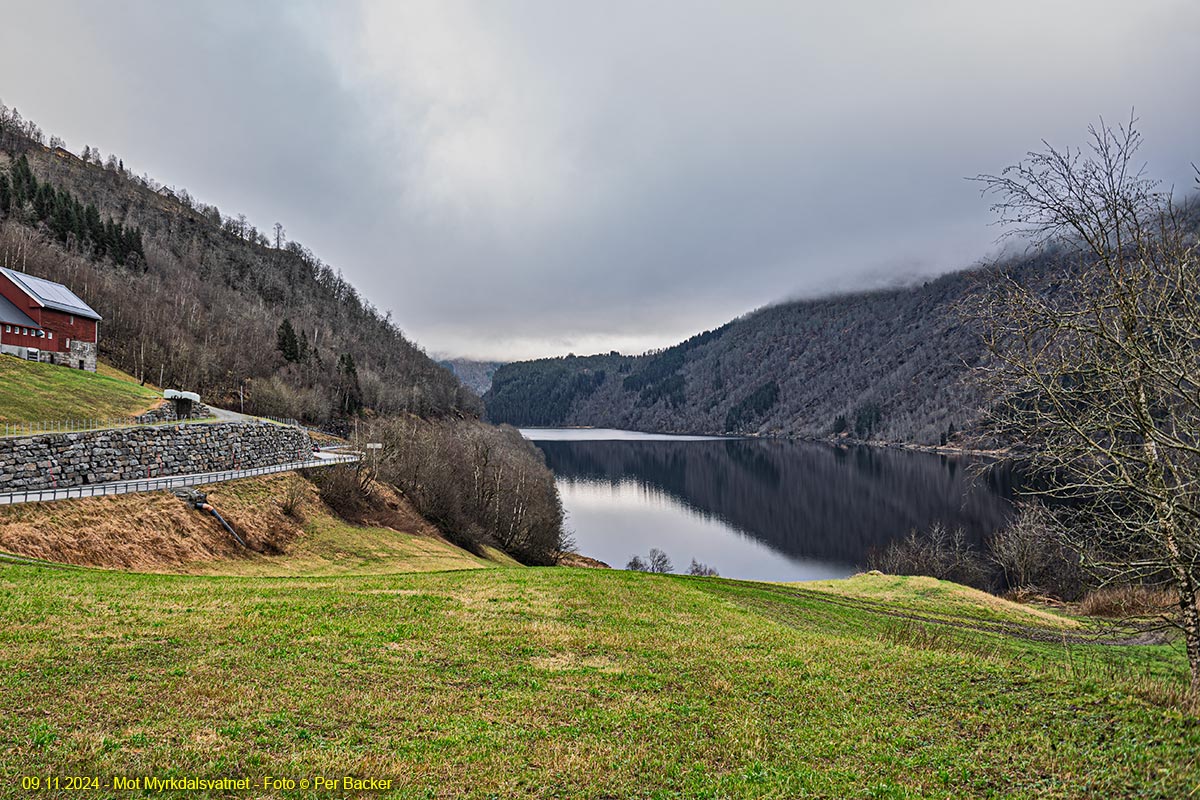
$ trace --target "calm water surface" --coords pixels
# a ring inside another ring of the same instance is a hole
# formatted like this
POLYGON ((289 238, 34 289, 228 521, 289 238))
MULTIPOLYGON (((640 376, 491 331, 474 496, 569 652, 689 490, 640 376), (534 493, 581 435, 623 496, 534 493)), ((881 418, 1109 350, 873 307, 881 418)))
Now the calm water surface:
POLYGON ((845 577, 865 567, 869 554, 912 530, 925 531, 936 522, 964 530, 975 542, 1004 524, 1011 512, 1012 488, 1005 473, 971 471, 974 459, 878 448, 793 441, 672 436, 599 429, 527 429, 522 432, 542 449, 555 476, 579 551, 618 567, 654 546, 666 552, 681 573, 693 558, 717 569, 724 576, 745 579, 792 581, 845 577))

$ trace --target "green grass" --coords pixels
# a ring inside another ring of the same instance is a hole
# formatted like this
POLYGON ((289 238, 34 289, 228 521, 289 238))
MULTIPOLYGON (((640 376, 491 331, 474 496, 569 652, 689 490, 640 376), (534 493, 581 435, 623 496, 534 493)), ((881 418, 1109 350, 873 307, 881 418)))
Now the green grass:
POLYGON ((162 395, 152 387, 141 385, 131 377, 105 365, 97 374, 38 362, 32 362, 5 355, 0 357, 0 422, 52 421, 135 416, 153 407, 162 395))
POLYGON ((202 562, 187 566, 188 571, 250 576, 288 576, 373 575, 397 573, 477 569, 517 563, 499 551, 488 551, 489 558, 480 558, 439 538, 405 533, 382 527, 354 525, 330 515, 311 515, 303 525, 304 535, 291 543, 286 554, 248 555, 242 559, 202 562))
MULTIPOLYGON (((301 482, 306 491, 301 508, 303 535, 290 542, 285 553, 253 554, 238 560, 222 560, 199 564, 188 570, 225 575, 265 576, 294 576, 373 575, 511 566, 518 566, 518 562, 496 548, 484 548, 481 558, 446 541, 427 523, 414 514, 406 514, 394 520, 401 530, 379 526, 354 524, 343 519, 318 500, 318 492, 301 482)), ((288 484, 300 480, 298 476, 288 475, 239 480, 202 487, 215 505, 234 508, 242 524, 253 523, 248 515, 279 504, 288 484)), ((272 524, 269 519, 257 522, 259 526, 272 524)), ((376 491, 388 491, 376 485, 376 491)))
POLYGON ((1006 608, 979 610, 951 586, 787 586, 597 570, 496 569, 386 576, 267 578, 143 575, 7 564, 0 569, 0 791, 17 797, 21 774, 252 776, 358 775, 393 778, 393 795, 404 797, 1113 797, 1186 797, 1200 783, 1200 721, 1153 699, 1161 679, 1183 680, 1183 654, 1167 646, 1121 647, 1030 641, 994 631, 1000 621, 1058 634, 1062 624, 1006 608))

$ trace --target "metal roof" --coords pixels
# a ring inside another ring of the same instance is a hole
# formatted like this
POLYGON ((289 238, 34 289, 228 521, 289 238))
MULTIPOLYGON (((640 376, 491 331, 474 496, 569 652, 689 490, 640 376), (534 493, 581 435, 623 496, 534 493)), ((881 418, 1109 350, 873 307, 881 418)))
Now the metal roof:
POLYGON ((33 320, 10 301, 2 295, 0 295, 0 324, 8 324, 36 328, 41 328, 33 320))
POLYGON ((22 289, 45 307, 66 313, 94 320, 102 320, 101 316, 64 285, 5 268, 0 268, 0 271, 22 289))

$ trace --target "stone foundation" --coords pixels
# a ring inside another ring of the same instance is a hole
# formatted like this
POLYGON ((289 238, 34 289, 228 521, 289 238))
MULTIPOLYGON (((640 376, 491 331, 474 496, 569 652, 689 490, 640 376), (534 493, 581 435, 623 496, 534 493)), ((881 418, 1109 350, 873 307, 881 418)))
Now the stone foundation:
POLYGON ((69 362, 65 365, 74 368, 78 368, 93 372, 97 370, 97 347, 95 343, 72 340, 69 349, 69 362))

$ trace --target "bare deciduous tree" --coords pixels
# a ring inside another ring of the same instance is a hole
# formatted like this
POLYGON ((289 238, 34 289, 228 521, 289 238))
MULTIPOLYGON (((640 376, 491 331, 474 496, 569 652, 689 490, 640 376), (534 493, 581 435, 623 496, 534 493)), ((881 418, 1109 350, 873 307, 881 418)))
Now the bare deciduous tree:
POLYGON ((657 548, 650 548, 648 556, 648 572, 664 574, 672 571, 674 566, 665 552, 657 548))
POLYGON ((1092 126, 1088 146, 1078 150, 1046 147, 998 175, 978 176, 1008 234, 1026 236, 1058 258, 1062 278, 1056 289, 1035 291, 1001 271, 974 308, 991 358, 980 372, 996 395, 989 426, 1037 469, 1047 495, 1070 500, 1078 511, 1066 532, 1089 566, 1109 580, 1169 583, 1177 593, 1182 629, 1191 670, 1191 692, 1200 696, 1200 311, 1200 269, 1194 225, 1136 160, 1141 138, 1133 118, 1127 126, 1092 126))
POLYGON ((1043 504, 1036 502, 1019 503, 1019 512, 1009 525, 994 534, 987 548, 987 558, 1003 572, 1004 582, 1008 589, 1042 593, 1065 599, 1077 599, 1085 588, 1079 565, 1079 554, 1064 541, 1051 513, 1043 504))

